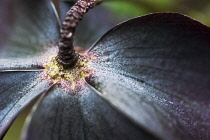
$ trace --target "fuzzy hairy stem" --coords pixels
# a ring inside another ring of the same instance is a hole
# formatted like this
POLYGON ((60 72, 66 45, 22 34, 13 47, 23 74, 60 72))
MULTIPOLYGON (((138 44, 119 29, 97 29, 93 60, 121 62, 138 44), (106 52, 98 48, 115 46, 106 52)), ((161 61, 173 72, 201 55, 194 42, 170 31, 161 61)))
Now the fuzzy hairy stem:
POLYGON ((102 1, 103 0, 80 0, 75 3, 75 4, 67 13, 65 20, 63 21, 61 30, 60 35, 60 40, 57 45, 58 45, 59 50, 58 54, 56 58, 59 64, 60 64, 65 68, 69 68, 73 67, 76 63, 78 59, 78 54, 76 54, 74 49, 73 42, 73 37, 75 32, 76 26, 77 28, 78 23, 82 18, 84 14, 88 12, 88 10, 92 8, 98 3, 102 1))

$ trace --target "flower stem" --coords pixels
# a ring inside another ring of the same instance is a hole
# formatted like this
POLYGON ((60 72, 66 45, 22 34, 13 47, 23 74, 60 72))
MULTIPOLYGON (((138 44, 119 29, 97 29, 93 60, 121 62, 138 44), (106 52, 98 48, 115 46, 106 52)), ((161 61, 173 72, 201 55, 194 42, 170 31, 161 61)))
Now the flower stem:
POLYGON ((77 28, 78 23, 82 18, 84 14, 88 12, 88 10, 92 8, 98 3, 102 1, 103 0, 80 0, 75 3, 75 4, 67 13, 66 17, 62 24, 60 35, 60 39, 57 45, 58 45, 59 51, 57 56, 56 59, 60 65, 62 65, 65 69, 72 68, 77 62, 78 58, 78 54, 76 53, 75 52, 73 44, 73 37, 75 32, 76 26, 77 28))

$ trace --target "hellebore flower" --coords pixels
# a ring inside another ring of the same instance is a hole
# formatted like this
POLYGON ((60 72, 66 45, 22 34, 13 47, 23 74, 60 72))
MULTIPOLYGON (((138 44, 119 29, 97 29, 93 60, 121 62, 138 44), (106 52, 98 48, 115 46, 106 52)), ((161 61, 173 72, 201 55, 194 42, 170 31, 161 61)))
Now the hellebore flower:
POLYGON ((80 9, 72 9, 76 11, 75 20, 68 16, 63 24, 60 39, 59 34, 60 26, 50 1, 46 0, 31 1, 27 0, 2 0, 0 6, 0 31, 0 45, 1 49, 0 70, 0 138, 2 138, 18 113, 34 99, 40 98, 34 106, 26 125, 23 138, 29 140, 47 140, 60 139, 64 140, 75 139, 141 139, 188 140, 210 140, 210 67, 209 63, 210 53, 210 28, 188 17, 175 13, 158 13, 132 19, 118 25, 104 35, 83 55, 79 55, 65 44, 73 44, 74 28, 68 26, 75 27, 84 9, 88 7, 87 2, 97 2, 93 0, 81 0, 80 9), (59 46, 59 52, 55 49, 59 46))

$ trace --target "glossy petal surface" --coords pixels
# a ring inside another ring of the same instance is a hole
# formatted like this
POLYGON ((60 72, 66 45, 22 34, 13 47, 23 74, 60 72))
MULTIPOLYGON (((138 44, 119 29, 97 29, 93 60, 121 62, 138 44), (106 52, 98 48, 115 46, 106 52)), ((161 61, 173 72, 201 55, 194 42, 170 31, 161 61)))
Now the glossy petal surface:
POLYGON ((94 46, 90 51, 98 55, 98 59, 93 66, 96 72, 95 76, 89 82, 99 91, 98 94, 109 102, 113 106, 118 109, 131 119, 135 121, 138 125, 148 130, 162 139, 196 139, 203 139, 208 140, 210 135, 210 67, 209 63, 210 59, 210 29, 200 23, 182 15, 175 13, 161 13, 157 14, 153 14, 133 19, 117 26, 102 37, 94 46))
POLYGON ((87 87, 81 91, 77 93, 66 93, 60 88, 56 87, 50 91, 42 101, 37 108, 32 118, 27 131, 25 133, 25 140, 55 140, 59 139, 66 140, 72 139, 73 140, 87 139, 94 140, 101 140, 124 139, 128 140, 133 139, 133 140, 145 138, 143 139, 147 140, 152 139, 156 139, 156 138, 139 128, 122 115, 116 111, 96 94, 91 88, 87 87))
POLYGON ((10 59, 12 58, 4 59, 0 59, 0 72, 10 72, 15 71, 13 72, 18 71, 41 71, 45 68, 42 67, 42 64, 45 59, 44 57, 34 57, 30 58, 26 58, 28 59, 20 58, 16 58, 10 59))
POLYGON ((0 2, 1 7, 2 7, 0 15, 2 19, 0 23, 2 29, 0 35, 1 38, 0 43, 1 47, 0 57, 23 57, 27 56, 34 55, 39 52, 42 52, 48 47, 49 43, 55 42, 59 36, 59 23, 55 12, 53 8, 50 0, 37 0, 33 1, 29 0, 15 0, 17 1, 9 0, 4 0, 0 2))
POLYGON ((21 110, 31 101, 40 94, 47 88, 49 87, 49 85, 48 81, 44 80, 39 76, 41 72, 35 71, 32 70, 34 69, 31 69, 24 71, 16 69, 16 71, 15 72, 13 68, 10 72, 8 68, 6 69, 0 69, 0 138, 2 138, 12 122, 21 110))

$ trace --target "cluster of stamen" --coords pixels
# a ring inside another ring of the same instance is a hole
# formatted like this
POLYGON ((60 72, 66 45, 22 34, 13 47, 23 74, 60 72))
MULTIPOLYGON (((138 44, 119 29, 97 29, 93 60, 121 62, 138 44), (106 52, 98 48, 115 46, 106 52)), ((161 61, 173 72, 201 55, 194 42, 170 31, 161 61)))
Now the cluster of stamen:
POLYGON ((44 78, 49 80, 49 81, 53 83, 60 84, 64 90, 70 89, 74 91, 79 89, 80 88, 84 85, 84 80, 89 77, 93 74, 93 70, 91 68, 91 63, 94 61, 95 57, 94 55, 90 55, 82 56, 80 55, 77 62, 73 68, 71 69, 66 69, 61 65, 58 63, 55 56, 50 57, 46 63, 45 62, 44 66, 46 70, 43 74, 44 78))

